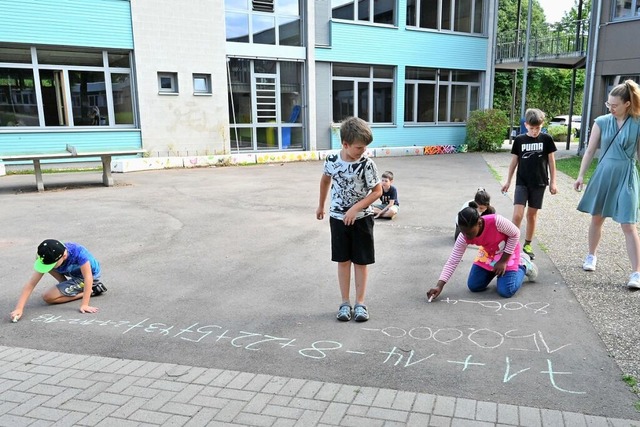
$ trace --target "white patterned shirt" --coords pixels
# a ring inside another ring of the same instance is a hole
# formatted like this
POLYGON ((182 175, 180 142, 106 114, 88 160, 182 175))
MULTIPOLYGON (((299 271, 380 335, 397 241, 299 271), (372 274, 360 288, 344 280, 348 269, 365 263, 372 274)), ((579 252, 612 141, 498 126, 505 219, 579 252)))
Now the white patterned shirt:
MULTIPOLYGON (((342 159, 340 153, 336 153, 327 156, 325 160, 323 174, 332 177, 331 192, 330 216, 336 219, 342 220, 349 209, 358 202, 366 197, 374 187, 381 182, 376 165, 370 158, 363 156, 358 160, 354 162, 347 162, 342 159)), ((356 218, 357 220, 373 213, 371 207, 367 206, 363 211, 359 212, 356 218)))

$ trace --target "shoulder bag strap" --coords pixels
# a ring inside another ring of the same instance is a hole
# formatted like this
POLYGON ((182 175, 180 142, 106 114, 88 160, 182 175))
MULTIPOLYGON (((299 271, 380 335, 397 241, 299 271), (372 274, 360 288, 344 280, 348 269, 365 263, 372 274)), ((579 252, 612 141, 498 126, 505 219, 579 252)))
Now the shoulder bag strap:
POLYGON ((599 162, 603 159, 606 154, 606 153, 608 150, 613 144, 616 138, 629 119, 630 116, 627 116, 622 126, 618 129, 616 133, 612 139, 610 144, 609 145, 605 150, 605 151, 600 157, 599 162))

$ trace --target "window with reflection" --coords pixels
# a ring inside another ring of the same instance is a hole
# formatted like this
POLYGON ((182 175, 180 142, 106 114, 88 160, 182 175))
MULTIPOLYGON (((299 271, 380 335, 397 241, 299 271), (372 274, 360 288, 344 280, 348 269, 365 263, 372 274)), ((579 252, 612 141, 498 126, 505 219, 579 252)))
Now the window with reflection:
POLYGON ((39 126, 38 112, 33 74, 33 70, 29 69, 11 68, 0 68, 0 127, 31 126, 39 126))
POLYGON ((304 150, 303 71, 303 63, 290 61, 256 60, 240 58, 229 58, 229 84, 228 89, 229 117, 231 140, 231 149, 238 152, 245 151, 280 150, 304 150))
POLYGON ((461 123, 466 122, 469 112, 478 109, 481 85, 480 80, 480 73, 476 71, 436 69, 429 68, 407 67, 405 74, 405 123, 435 123, 446 122, 461 123))
POLYGON ((226 40, 230 42, 249 43, 274 45, 303 46, 302 25, 299 0, 225 0, 225 20, 226 40))
POLYGON ((452 31, 466 33, 479 34, 483 34, 485 15, 485 4, 486 0, 408 0, 406 8, 406 25, 409 27, 415 27, 428 29, 452 31))
POLYGON ((352 20, 370 23, 392 25, 396 25, 396 0, 331 0, 332 19, 352 20))
POLYGON ((345 64, 337 63, 332 65, 333 122, 339 122, 350 116, 357 116, 370 123, 393 123, 394 118, 393 114, 394 106, 393 95, 395 67, 385 66, 375 66, 356 64, 345 64))
POLYGON ((134 126, 135 122, 134 108, 135 102, 131 76, 131 60, 129 51, 105 51, 94 49, 67 48, 38 48, 29 46, 17 47, 0 47, 0 63, 5 64, 0 70, 0 129, 15 126, 42 127, 134 126))
POLYGON ((640 0, 617 0, 613 2, 613 10, 612 15, 614 19, 623 19, 640 18, 640 0))

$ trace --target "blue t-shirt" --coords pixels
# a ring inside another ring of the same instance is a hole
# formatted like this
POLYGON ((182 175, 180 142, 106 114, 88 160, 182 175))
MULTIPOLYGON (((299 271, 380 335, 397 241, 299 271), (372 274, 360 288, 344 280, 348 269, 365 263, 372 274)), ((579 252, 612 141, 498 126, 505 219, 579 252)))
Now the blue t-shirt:
POLYGON ((101 268, 99 263, 95 258, 84 246, 70 242, 63 243, 67 250, 67 258, 59 267, 55 268, 56 271, 66 276, 81 278, 83 277, 80 269, 87 261, 90 262, 92 274, 94 278, 98 278, 101 273, 101 268))
POLYGON ((399 207, 399 202, 398 198, 397 189, 392 185, 391 185, 388 191, 384 191, 384 187, 383 189, 383 193, 380 199, 381 201, 384 205, 388 205, 390 200, 394 200, 394 205, 399 207))

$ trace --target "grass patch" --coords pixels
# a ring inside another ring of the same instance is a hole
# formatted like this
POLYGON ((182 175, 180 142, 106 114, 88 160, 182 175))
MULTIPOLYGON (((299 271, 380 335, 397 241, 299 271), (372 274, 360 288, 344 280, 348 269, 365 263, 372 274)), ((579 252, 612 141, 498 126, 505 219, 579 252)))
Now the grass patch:
MULTIPOLYGON (((577 179, 579 173, 582 157, 578 156, 573 156, 556 160, 556 166, 557 170, 566 174, 574 179, 577 179)), ((585 174, 584 181, 586 183, 592 175, 598 163, 596 158, 594 159, 585 174)))
MULTIPOLYGON (((72 168, 66 169, 68 168, 52 169, 41 169, 42 173, 45 174, 54 173, 69 172, 73 173, 74 172, 100 171, 102 171, 102 167, 91 167, 89 168, 72 168)), ((18 170, 5 171, 7 175, 33 175, 35 170, 29 169, 22 169, 18 170)))
POLYGON ((503 181, 501 176, 496 169, 495 169, 490 165, 488 165, 490 171, 494 178, 499 182, 503 181))

